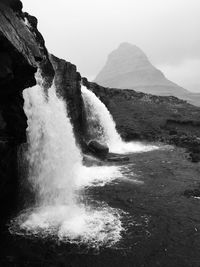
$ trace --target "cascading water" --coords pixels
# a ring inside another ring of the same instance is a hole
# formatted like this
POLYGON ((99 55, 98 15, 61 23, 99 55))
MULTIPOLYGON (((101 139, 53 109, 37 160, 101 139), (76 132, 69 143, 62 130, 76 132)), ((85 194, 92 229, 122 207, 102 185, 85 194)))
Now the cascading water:
POLYGON ((106 107, 94 93, 86 88, 86 87, 82 85, 81 88, 83 98, 86 109, 88 123, 89 125, 89 133, 91 136, 93 138, 108 145, 110 152, 117 153, 126 153, 143 152, 153 150, 158 148, 157 146, 145 145, 139 142, 124 142, 116 130, 116 126, 111 114, 106 107))
POLYGON ((109 148, 112 149, 117 145, 121 143, 123 141, 122 140, 119 134, 117 133, 114 120, 108 110, 105 106, 96 96, 93 92, 89 90, 84 86, 82 84, 81 89, 83 98, 86 109, 88 123, 90 127, 89 126, 90 135, 94 138, 98 139, 98 140, 107 144, 108 144, 109 148))
POLYGON ((36 191, 37 201, 40 206, 57 202, 67 203, 73 200, 72 192, 74 191, 76 171, 82 167, 82 158, 78 148, 76 146, 71 125, 68 118, 66 116, 64 104, 57 97, 53 87, 48 90, 48 100, 40 86, 37 86, 24 91, 25 104, 24 109, 28 119, 28 140, 29 148, 27 153, 27 157, 31 167, 29 173, 29 179, 30 183, 33 187, 34 191, 36 191))
POLYGON ((29 148, 26 154, 29 164, 29 182, 36 196, 36 201, 35 206, 22 212, 17 218, 13 220, 10 229, 10 233, 22 235, 26 234, 45 237, 50 236, 63 241, 70 242, 91 244, 96 246, 103 245, 111 245, 120 239, 120 233, 122 229, 119 211, 111 208, 105 204, 96 202, 95 206, 85 206, 80 200, 80 196, 79 191, 86 186, 91 186, 96 185, 103 186, 106 182, 116 178, 120 175, 116 167, 93 167, 89 168, 82 165, 82 157, 76 144, 69 118, 66 115, 66 108, 63 101, 57 97, 54 86, 51 87, 46 95, 41 87, 38 85, 24 91, 24 96, 25 104, 24 109, 28 119, 28 127, 27 131, 29 148))

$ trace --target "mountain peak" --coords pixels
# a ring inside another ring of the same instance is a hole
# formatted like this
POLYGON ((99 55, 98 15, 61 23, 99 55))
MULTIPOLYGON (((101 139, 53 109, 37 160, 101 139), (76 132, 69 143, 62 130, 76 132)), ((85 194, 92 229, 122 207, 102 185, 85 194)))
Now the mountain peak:
POLYGON ((123 89, 133 89, 137 91, 141 91, 146 93, 150 93, 160 95, 174 95, 176 96, 187 92, 188 91, 172 82, 167 79, 162 72, 152 65, 145 53, 138 47, 129 43, 125 42, 119 45, 118 48, 111 52, 108 57, 105 65, 98 75, 94 81, 100 85, 107 87, 123 89))
MULTIPOLYGON (((147 67, 152 66, 150 62, 144 52, 138 47, 129 43, 124 42, 126 43, 121 43, 118 48, 111 52, 108 56, 106 64, 102 70, 97 76, 95 80, 95 82, 99 83, 101 85, 111 87, 121 88, 115 83, 110 83, 110 79, 111 80, 115 79, 115 77, 119 77, 121 74, 132 73, 136 71, 147 67)), ((126 88, 128 87, 123 87, 126 88)))
MULTIPOLYGON (((138 57, 140 61, 143 60, 149 61, 147 57, 143 51, 138 47, 135 45, 131 44, 127 42, 124 42, 120 44, 117 49, 113 51, 109 54, 108 59, 116 58, 115 59, 120 57, 120 60, 129 60, 129 61, 133 60, 135 61, 138 57)), ((119 62, 117 63, 121 64, 121 62, 119 62)), ((116 65, 116 62, 115 63, 116 65)), ((133 62, 132 63, 133 65, 133 62)))
POLYGON ((127 42, 124 42, 120 44, 118 48, 119 49, 123 49, 134 48, 132 47, 137 48, 140 49, 135 45, 131 44, 127 42))
POLYGON ((128 50, 129 49, 133 51, 133 50, 142 52, 143 53, 141 49, 137 46, 133 44, 131 44, 127 42, 125 42, 121 43, 118 47, 118 50, 121 49, 119 50, 123 49, 127 49, 128 50))

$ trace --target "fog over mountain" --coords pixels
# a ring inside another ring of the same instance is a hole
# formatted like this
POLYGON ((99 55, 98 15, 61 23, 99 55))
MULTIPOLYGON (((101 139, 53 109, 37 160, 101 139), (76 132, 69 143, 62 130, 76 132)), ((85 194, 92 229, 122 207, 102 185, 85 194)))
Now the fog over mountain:
POLYGON ((94 81, 100 85, 107 87, 123 89, 134 89, 134 90, 163 96, 167 96, 171 95, 187 100, 191 103, 200 105, 199 99, 197 100, 198 95, 192 94, 187 90, 167 79, 163 73, 158 69, 152 65, 148 58, 142 50, 138 47, 134 45, 127 43, 122 43, 118 48, 109 54, 106 64, 97 76, 94 81))

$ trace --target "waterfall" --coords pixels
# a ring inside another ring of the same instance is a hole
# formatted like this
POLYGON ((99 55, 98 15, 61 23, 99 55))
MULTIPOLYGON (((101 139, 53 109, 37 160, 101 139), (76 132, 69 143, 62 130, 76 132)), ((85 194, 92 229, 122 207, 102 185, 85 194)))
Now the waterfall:
POLYGON ((36 193, 38 205, 42 205, 51 204, 56 202, 63 203, 72 201, 73 197, 72 193, 74 190, 75 182, 74 178, 76 174, 77 169, 81 169, 82 161, 81 155, 77 146, 76 146, 72 128, 69 119, 66 115, 66 109, 64 104, 57 96, 54 87, 50 88, 48 92, 48 96, 45 96, 44 92, 40 86, 35 86, 24 91, 24 96, 25 102, 24 109, 28 119, 28 142, 29 148, 27 153, 27 157, 30 164, 29 179, 31 185, 36 193))
POLYGON ((86 107, 86 111, 89 128, 90 134, 93 138, 95 138, 99 141, 107 144, 111 150, 119 144, 121 144, 122 140, 120 136, 117 132, 115 123, 110 113, 106 107, 96 96, 93 92, 89 90, 84 86, 82 85, 81 89, 84 101, 86 107))
POLYGON ((152 150, 157 148, 156 146, 146 145, 139 142, 124 142, 119 134, 116 129, 116 125, 114 121, 112 116, 106 107, 94 93, 86 88, 86 87, 82 85, 81 89, 84 102, 86 109, 87 119, 89 127, 89 134, 91 138, 101 142, 108 145, 110 152, 117 153, 125 153, 143 152, 152 150))
POLYGON ((119 240, 122 229, 119 211, 111 208, 104 203, 96 202, 94 206, 88 204, 87 196, 81 195, 81 191, 86 187, 90 187, 98 185, 101 186, 121 175, 117 167, 85 167, 82 163, 82 156, 76 144, 71 123, 66 114, 66 108, 62 99, 58 98, 54 85, 45 94, 42 87, 38 85, 25 90, 23 94, 25 102, 24 109, 28 119, 27 137, 28 139, 28 150, 25 155, 29 163, 28 181, 36 197, 36 202, 34 206, 26 210, 22 211, 20 215, 12 221, 10 228, 10 232, 14 234, 25 235, 30 235, 44 237, 50 236, 63 242, 82 243, 92 244, 92 246, 107 245, 111 245, 119 240))

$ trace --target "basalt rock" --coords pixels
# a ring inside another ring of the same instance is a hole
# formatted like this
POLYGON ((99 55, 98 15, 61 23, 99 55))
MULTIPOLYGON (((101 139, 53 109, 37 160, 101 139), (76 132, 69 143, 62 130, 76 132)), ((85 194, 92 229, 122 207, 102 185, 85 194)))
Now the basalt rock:
POLYGON ((19 0, 0 0, 0 4, 1 3, 8 6, 9 7, 14 11, 17 12, 22 13, 22 8, 23 6, 21 1, 19 0))
POLYGON ((24 102, 22 94, 24 89, 36 85, 35 74, 40 67, 42 76, 45 77, 45 84, 46 88, 50 86, 54 75, 54 71, 49 59, 48 53, 45 46, 43 38, 37 29, 36 19, 28 14, 22 12, 22 5, 21 1, 15 0, 1 0, 0 3, 0 182, 0 206, 2 219, 6 218, 10 211, 15 207, 19 183, 18 164, 17 156, 20 145, 26 141, 26 136, 27 120, 23 108, 24 102))
POLYGON ((196 162, 200 162, 200 153, 196 153, 192 152, 189 154, 191 162, 198 163, 196 162))
POLYGON ((91 140, 88 144, 88 147, 90 151, 96 155, 101 157, 105 157, 107 156, 109 152, 109 148, 105 145, 102 144, 95 140, 91 140))
POLYGON ((188 189, 184 191, 183 195, 188 198, 192 197, 196 198, 200 198, 200 189, 198 188, 194 189, 188 189))
POLYGON ((56 88, 57 92, 65 101, 67 105, 68 114, 71 120, 76 138, 82 147, 84 146, 83 136, 84 136, 86 124, 85 122, 86 120, 83 101, 81 93, 81 78, 80 73, 77 72, 76 66, 62 59, 58 58, 51 54, 51 61, 53 65, 55 72, 55 76, 54 81, 56 88))

